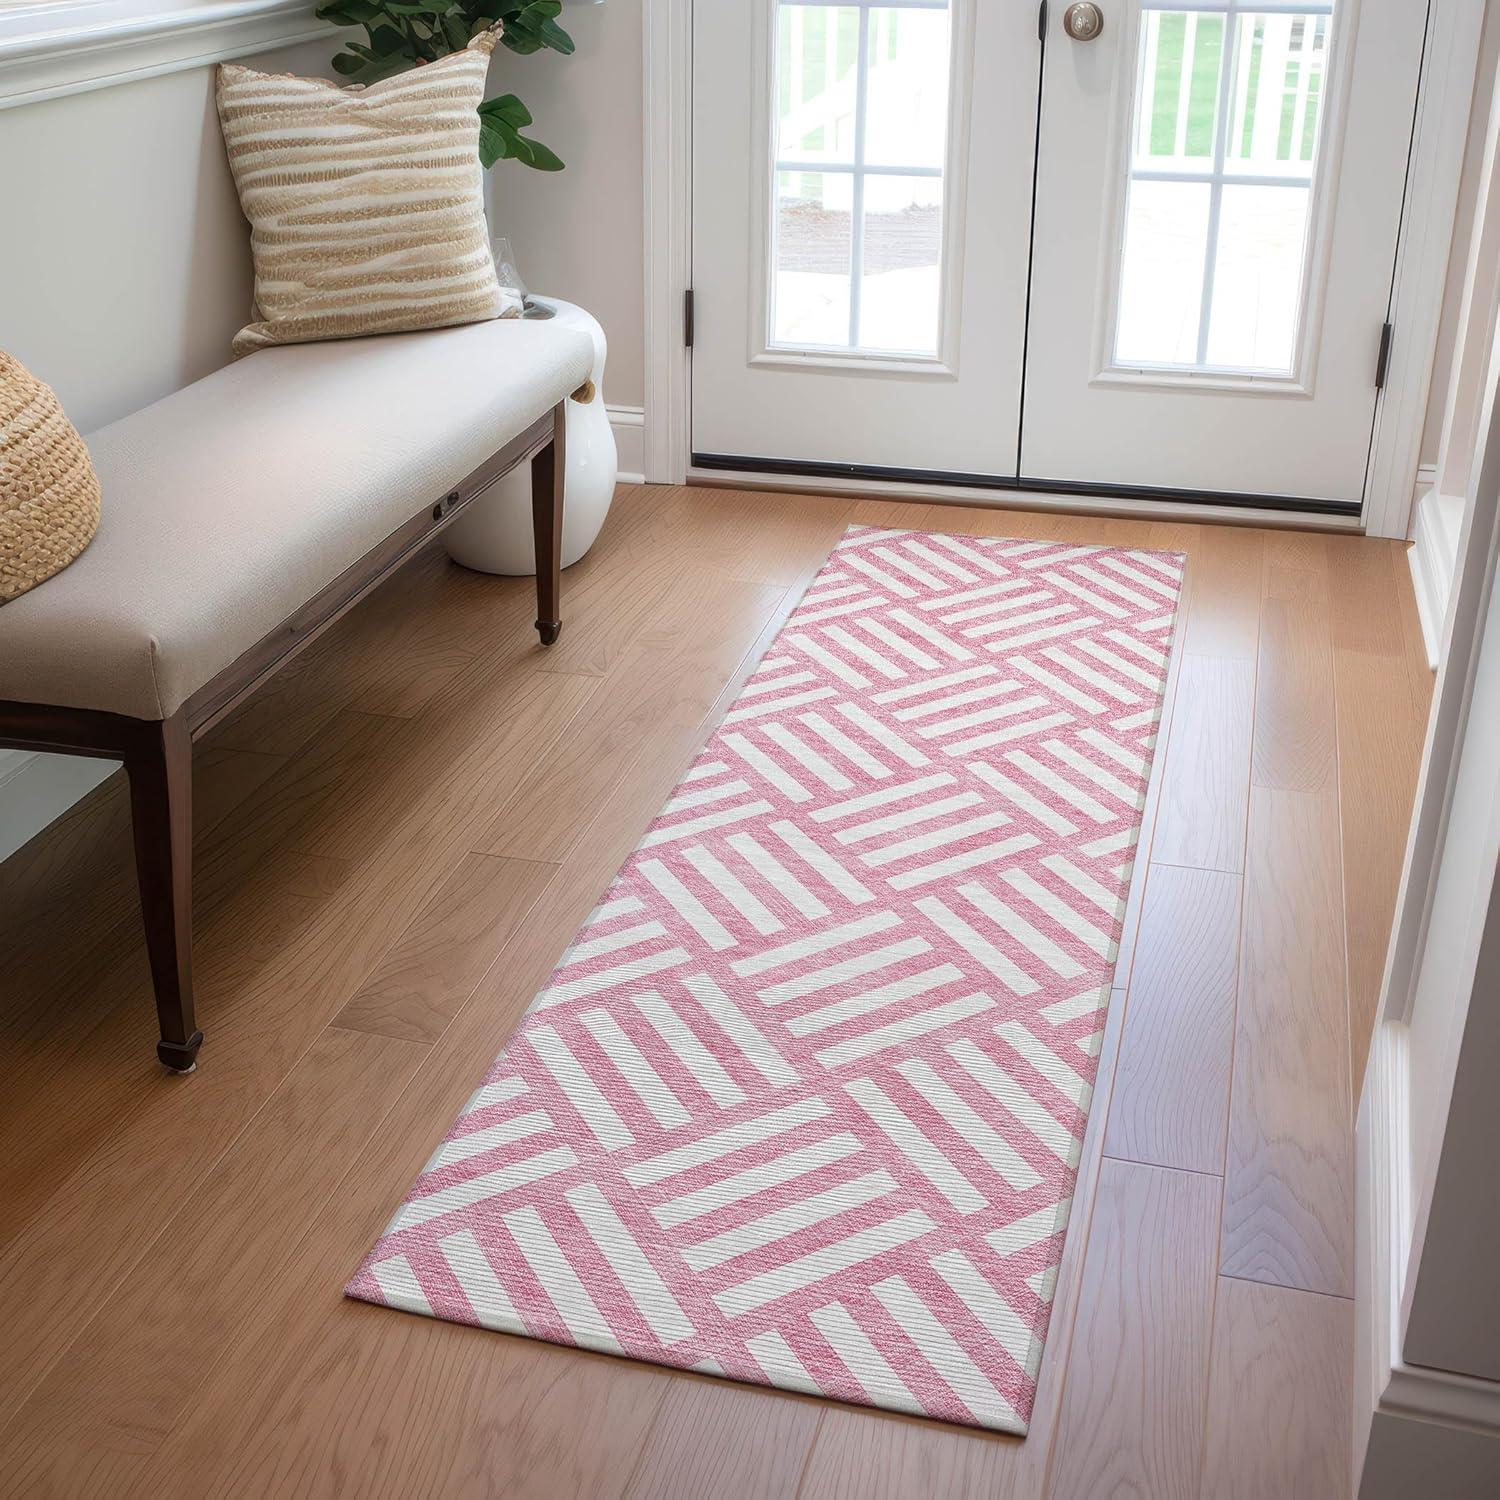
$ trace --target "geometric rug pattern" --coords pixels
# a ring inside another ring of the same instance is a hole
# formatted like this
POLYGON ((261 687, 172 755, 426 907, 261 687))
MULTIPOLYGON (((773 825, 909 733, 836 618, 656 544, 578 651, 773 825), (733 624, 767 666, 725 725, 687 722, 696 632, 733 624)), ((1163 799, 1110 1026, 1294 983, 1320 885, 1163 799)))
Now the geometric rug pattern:
POLYGON ((349 1286, 348 1295, 408 1311, 763 1384, 1022 1434, 1027 1430, 1084 1132, 1163 693, 1183 560, 1176 554, 852 526, 598 905, 349 1286))

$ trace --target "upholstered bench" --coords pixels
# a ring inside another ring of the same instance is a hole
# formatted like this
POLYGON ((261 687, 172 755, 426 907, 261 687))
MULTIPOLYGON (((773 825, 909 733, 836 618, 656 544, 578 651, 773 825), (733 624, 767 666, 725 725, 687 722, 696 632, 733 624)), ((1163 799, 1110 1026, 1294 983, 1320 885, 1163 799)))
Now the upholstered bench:
POLYGON ((256 353, 88 437, 103 493, 102 521, 93 542, 70 567, 0 609, 0 745, 122 760, 129 774, 138 881, 160 1024, 159 1058, 171 1070, 191 1070, 203 1038, 194 1019, 191 966, 191 744, 417 551, 503 473, 530 459, 537 560, 538 632, 549 645, 559 633, 564 402, 587 378, 594 352, 586 334, 546 322, 503 320, 435 331, 270 349, 256 353))

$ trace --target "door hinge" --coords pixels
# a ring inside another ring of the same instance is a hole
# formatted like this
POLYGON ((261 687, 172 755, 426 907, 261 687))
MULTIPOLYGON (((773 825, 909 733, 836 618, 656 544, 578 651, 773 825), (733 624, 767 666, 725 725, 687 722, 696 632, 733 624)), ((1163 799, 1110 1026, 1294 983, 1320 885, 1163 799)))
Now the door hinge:
POLYGON ((690 288, 684 292, 684 331, 685 347, 692 349, 694 342, 694 291, 690 288))
POLYGON ((1377 390, 1383 389, 1387 377, 1393 337, 1393 326, 1389 321, 1382 325, 1374 384, 1377 390))
POLYGON ((1044 42, 1046 37, 1049 4, 1049 0, 1040 0, 1038 15, 1038 39, 1044 42))

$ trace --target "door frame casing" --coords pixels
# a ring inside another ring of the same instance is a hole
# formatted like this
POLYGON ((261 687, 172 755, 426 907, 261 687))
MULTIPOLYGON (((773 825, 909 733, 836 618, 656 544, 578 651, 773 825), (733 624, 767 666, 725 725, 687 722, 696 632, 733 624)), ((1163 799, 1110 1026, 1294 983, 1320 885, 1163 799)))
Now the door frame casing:
MULTIPOLYGON (((1360 521, 1366 534, 1404 539, 1408 534, 1451 248, 1485 0, 1448 0, 1430 5, 1388 319, 1397 329, 1377 407, 1360 521)), ((685 340, 685 298, 692 278, 692 196, 693 0, 643 0, 643 121, 645 405, 645 480, 678 485, 691 477, 714 482, 714 471, 691 468, 691 356, 685 340)), ((1080 495, 977 490, 934 494, 926 485, 924 497, 982 504, 1075 510, 1094 508, 1080 495)), ((1114 500, 1106 508, 1115 513, 1164 518, 1168 508, 1156 501, 1114 500)), ((1285 513, 1237 510, 1223 520, 1286 522, 1285 513)), ((912 494, 913 485, 860 484, 865 493, 912 494)), ((1333 517, 1298 516, 1299 525, 1327 525, 1333 517)), ((753 478, 787 489, 786 477, 769 474, 753 478)), ((1213 517, 1214 508, 1194 506, 1191 510, 1213 517)))

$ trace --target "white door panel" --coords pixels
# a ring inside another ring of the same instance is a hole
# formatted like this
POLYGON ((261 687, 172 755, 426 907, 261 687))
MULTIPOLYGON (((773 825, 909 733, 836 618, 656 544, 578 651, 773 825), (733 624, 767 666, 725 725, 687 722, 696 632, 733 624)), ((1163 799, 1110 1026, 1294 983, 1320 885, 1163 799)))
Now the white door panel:
POLYGON ((1058 4, 1049 36, 1040 135, 1031 318, 1021 470, 1030 480, 1255 493, 1357 502, 1361 497, 1376 397, 1375 374, 1391 281, 1426 10, 1410 0, 1264 1, 1259 7, 1236 0, 1104 0, 1105 28, 1093 41, 1073 42, 1063 32, 1058 4))
POLYGON ((1121 488, 1285 497, 1357 506, 1363 490, 1427 9, 1413 0, 1100 0, 1104 29, 1088 42, 1065 35, 1066 0, 1047 6, 1044 58, 1036 0, 695 0, 692 444, 695 457, 826 471, 888 469, 925 477, 1027 488, 1121 488))
POLYGON ((695 12, 693 449, 697 453, 993 475, 1015 474, 1040 47, 1034 0, 897 0, 831 5, 774 0, 699 0, 695 12))

